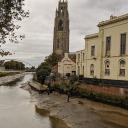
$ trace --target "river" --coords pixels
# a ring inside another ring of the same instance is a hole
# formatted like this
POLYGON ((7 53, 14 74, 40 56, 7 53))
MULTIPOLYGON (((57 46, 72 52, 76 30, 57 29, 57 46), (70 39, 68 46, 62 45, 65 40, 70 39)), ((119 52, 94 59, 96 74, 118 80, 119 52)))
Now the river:
POLYGON ((50 123, 49 118, 45 117, 43 117, 39 115, 35 112, 35 109, 34 104, 35 104, 34 100, 27 91, 24 90, 20 88, 21 84, 22 84, 28 81, 32 80, 33 75, 31 74, 26 74, 23 79, 16 83, 11 86, 0 86, 0 128, 51 128, 51 124, 50 123))

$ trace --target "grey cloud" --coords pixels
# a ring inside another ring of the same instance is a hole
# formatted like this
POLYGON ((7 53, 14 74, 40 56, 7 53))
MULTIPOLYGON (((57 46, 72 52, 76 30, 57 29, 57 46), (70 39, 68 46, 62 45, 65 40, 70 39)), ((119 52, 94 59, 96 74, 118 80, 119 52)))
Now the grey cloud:
POLYGON ((128 0, 94 0, 96 1, 92 0, 88 0, 86 4, 86 7, 91 7, 92 9, 92 7, 104 9, 111 11, 115 11, 118 10, 119 11, 124 5, 128 4, 128 0))
MULTIPOLYGON (((44 58, 52 52, 53 32, 55 13, 56 8, 58 5, 58 1, 60 0, 26 0, 26 4, 25 9, 30 10, 30 17, 27 19, 23 20, 20 24, 22 26, 18 33, 23 33, 26 35, 26 39, 25 39, 18 44, 7 44, 4 48, 16 53, 15 55, 8 57, 11 58, 19 58, 28 62, 32 63, 37 66, 40 62, 41 63, 44 58)), ((69 0, 69 4, 70 26, 70 51, 76 51, 84 48, 85 43, 83 38, 84 38, 86 34, 89 34, 94 33, 98 31, 97 25, 100 21, 108 19, 111 14, 117 14, 115 15, 122 14, 128 12, 128 0, 69 0), (117 12, 114 10, 118 9, 118 11, 117 12)))

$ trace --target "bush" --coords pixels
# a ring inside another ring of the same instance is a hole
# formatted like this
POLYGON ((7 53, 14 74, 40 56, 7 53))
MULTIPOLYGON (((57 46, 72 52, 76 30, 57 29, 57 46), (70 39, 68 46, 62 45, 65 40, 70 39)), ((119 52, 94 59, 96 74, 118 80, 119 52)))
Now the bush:
POLYGON ((37 79, 40 83, 44 84, 46 77, 50 75, 51 69, 51 67, 46 63, 42 63, 37 69, 36 71, 37 79))

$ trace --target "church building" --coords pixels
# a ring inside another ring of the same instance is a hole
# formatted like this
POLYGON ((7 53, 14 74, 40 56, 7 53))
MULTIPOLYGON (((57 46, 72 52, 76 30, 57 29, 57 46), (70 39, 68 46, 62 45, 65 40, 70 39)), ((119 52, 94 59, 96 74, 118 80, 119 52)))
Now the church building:
POLYGON ((68 6, 68 2, 64 0, 62 1, 60 0, 58 6, 58 8, 56 10, 55 22, 54 27, 54 31, 53 46, 53 53, 57 53, 55 54, 60 55, 63 57, 65 52, 66 53, 69 53, 69 19, 68 6))

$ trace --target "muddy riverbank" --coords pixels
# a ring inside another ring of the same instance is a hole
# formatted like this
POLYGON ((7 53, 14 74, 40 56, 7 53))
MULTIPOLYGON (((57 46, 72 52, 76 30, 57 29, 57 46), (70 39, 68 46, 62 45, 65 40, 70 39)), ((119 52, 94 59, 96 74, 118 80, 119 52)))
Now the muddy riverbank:
POLYGON ((84 99, 74 98, 72 98, 68 104, 66 100, 67 98, 67 96, 66 95, 62 95, 55 93, 49 96, 46 94, 40 95, 42 94, 36 94, 38 100, 38 104, 36 105, 36 109, 38 113, 42 114, 42 115, 47 113, 49 116, 54 126, 52 127, 55 128, 128 128, 128 111, 120 108, 107 105, 100 103, 95 102, 84 99))
POLYGON ((49 118, 51 122, 52 128, 71 128, 68 126, 69 125, 65 123, 65 121, 54 115, 52 115, 54 116, 50 115, 50 111, 46 109, 40 108, 39 106, 35 105, 36 112, 40 114, 41 115, 48 117, 49 117, 49 118))
POLYGON ((0 86, 2 86, 10 84, 18 81, 25 76, 25 73, 22 73, 18 74, 9 76, 1 77, 0 80, 0 86))

